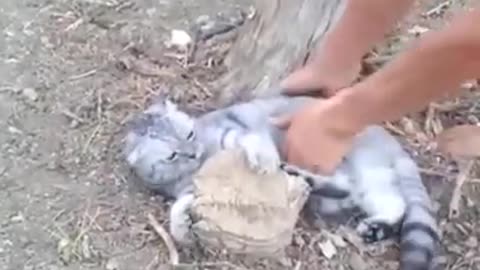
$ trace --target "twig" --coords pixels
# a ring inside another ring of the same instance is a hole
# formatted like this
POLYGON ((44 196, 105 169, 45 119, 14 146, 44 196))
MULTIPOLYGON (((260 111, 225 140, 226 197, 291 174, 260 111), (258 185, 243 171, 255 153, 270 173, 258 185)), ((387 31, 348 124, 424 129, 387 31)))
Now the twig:
POLYGON ((240 269, 244 270, 247 268, 243 268, 226 261, 220 261, 216 262, 204 262, 184 263, 180 263, 176 265, 179 269, 204 269, 207 267, 216 269, 222 267, 221 269, 240 269))
POLYGON ((119 12, 125 9, 132 8, 135 4, 133 2, 129 1, 125 1, 125 2, 118 5, 115 9, 116 12, 119 12))
POLYGON ((434 169, 426 168, 419 168, 419 171, 424 174, 432 176, 446 177, 449 176, 449 175, 450 174, 439 171, 435 171, 434 169))
POLYGON ((451 3, 451 1, 449 0, 447 1, 445 1, 436 6, 423 14, 423 16, 429 17, 435 14, 440 14, 441 10, 448 7, 451 3))
POLYGON ((195 78, 193 78, 193 81, 196 86, 208 97, 211 97, 213 94, 203 85, 195 78))
POLYGON ((102 122, 102 113, 103 115, 102 109, 102 105, 103 101, 102 96, 102 91, 100 90, 99 90, 95 92, 97 92, 97 118, 100 123, 102 122))
POLYGON ((159 255, 157 253, 154 258, 152 260, 145 268, 147 270, 156 269, 153 267, 158 266, 159 259, 159 255))
POLYGON ((93 75, 97 72, 97 69, 92 69, 92 70, 85 72, 81 74, 71 76, 69 79, 71 81, 79 80, 80 79, 93 75))
POLYGON ((81 19, 78 19, 74 22, 68 26, 64 29, 64 32, 68 32, 69 31, 74 30, 80 26, 80 25, 84 23, 84 19, 83 18, 79 18, 81 19))
POLYGON ((7 172, 9 168, 10 167, 6 166, 4 168, 0 170, 0 177, 3 177, 7 172))
POLYGON ((480 184, 480 179, 472 179, 468 182, 475 184, 480 184))
POLYGON ((378 56, 371 57, 364 59, 364 63, 368 65, 382 65, 388 62, 392 59, 392 55, 382 55, 378 56))
POLYGON ((93 140, 100 130, 100 129, 102 126, 101 122, 100 124, 97 125, 92 133, 87 140, 82 150, 82 154, 85 154, 93 140))
POLYGON ((469 160, 466 164, 459 164, 460 166, 459 173, 456 180, 456 183, 449 206, 449 219, 458 217, 459 213, 459 208, 460 200, 462 193, 462 187, 463 185, 467 180, 469 176, 471 170, 473 166, 474 162, 473 160, 469 160))
POLYGON ((82 124, 85 123, 85 120, 80 117, 74 113, 69 110, 65 108, 61 108, 61 113, 62 113, 68 117, 73 119, 82 124))
POLYGON ((12 86, 0 86, 0 92, 4 92, 9 91, 15 92, 19 90, 18 89, 12 86))
POLYGON ((173 240, 170 235, 158 222, 154 217, 153 215, 149 213, 148 216, 149 223, 158 235, 161 237, 165 244, 169 252, 170 256, 170 263, 173 265, 178 265, 179 263, 179 255, 173 240))

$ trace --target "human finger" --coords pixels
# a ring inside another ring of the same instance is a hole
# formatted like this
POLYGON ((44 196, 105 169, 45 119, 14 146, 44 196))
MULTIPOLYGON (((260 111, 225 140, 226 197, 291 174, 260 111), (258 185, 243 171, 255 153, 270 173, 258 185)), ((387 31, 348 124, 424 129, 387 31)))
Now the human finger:
POLYGON ((279 116, 271 117, 269 119, 270 123, 281 129, 285 129, 289 128, 290 125, 293 117, 292 115, 281 115, 283 116, 279 116))
POLYGON ((298 167, 306 170, 310 170, 311 169, 303 155, 298 146, 294 145, 292 145, 293 143, 292 142, 287 140, 285 144, 286 152, 286 159, 288 163, 294 165, 298 167))

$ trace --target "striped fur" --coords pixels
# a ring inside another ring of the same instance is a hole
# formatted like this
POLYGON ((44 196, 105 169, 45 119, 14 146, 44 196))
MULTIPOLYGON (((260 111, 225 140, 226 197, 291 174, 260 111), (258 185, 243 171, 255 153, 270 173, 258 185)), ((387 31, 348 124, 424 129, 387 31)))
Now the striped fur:
POLYGON ((359 209, 367 215, 358 225, 357 230, 368 243, 388 238, 400 227, 401 259, 401 269, 429 269, 439 241, 435 218, 431 210, 430 201, 415 163, 403 149, 396 139, 379 126, 371 126, 358 135, 350 152, 332 176, 314 175, 288 164, 283 164, 278 149, 284 138, 282 131, 269 124, 269 117, 285 113, 291 113, 313 99, 308 97, 280 97, 257 99, 207 113, 198 118, 194 118, 177 109, 175 105, 168 101, 155 104, 134 121, 127 137, 126 154, 128 163, 139 175, 142 180, 152 189, 181 201, 181 206, 174 204, 171 213, 171 231, 175 239, 186 242, 185 230, 187 217, 186 210, 191 202, 191 196, 187 198, 191 188, 191 176, 210 155, 221 149, 234 147, 242 149, 249 164, 260 173, 267 173, 280 167, 289 173, 300 174, 312 185, 313 191, 307 203, 308 212, 320 217, 341 215, 348 210, 359 209))

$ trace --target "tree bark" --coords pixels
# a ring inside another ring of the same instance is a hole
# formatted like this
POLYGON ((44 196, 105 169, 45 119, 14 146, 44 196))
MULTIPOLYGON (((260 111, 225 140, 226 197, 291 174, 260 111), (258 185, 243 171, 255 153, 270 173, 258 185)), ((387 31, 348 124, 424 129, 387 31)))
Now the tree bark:
POLYGON ((345 0, 259 0, 256 4, 256 13, 252 20, 248 21, 240 30, 238 35, 225 60, 228 71, 218 80, 214 83, 213 87, 219 94, 216 104, 225 106, 236 101, 277 94, 274 86, 291 71, 304 63, 308 59, 309 51, 322 41, 326 33, 342 14, 345 0))

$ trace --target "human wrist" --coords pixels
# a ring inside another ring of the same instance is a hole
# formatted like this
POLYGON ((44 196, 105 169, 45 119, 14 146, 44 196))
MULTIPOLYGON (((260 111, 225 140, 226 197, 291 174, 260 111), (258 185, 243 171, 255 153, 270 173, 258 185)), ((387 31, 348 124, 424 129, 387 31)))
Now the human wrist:
POLYGON ((332 129, 339 136, 348 137, 353 136, 363 130, 369 123, 369 118, 368 111, 364 110, 365 106, 367 106, 361 97, 357 97, 355 88, 350 87, 344 89, 328 99, 321 101, 325 103, 317 107, 322 108, 326 110, 319 113, 326 113, 334 119, 332 129))

